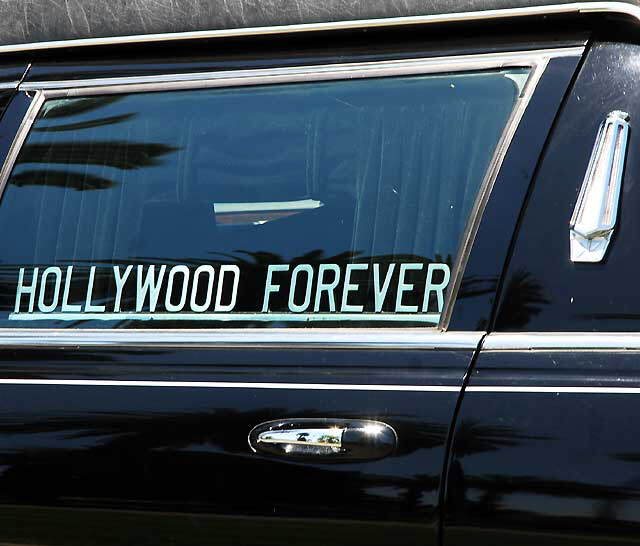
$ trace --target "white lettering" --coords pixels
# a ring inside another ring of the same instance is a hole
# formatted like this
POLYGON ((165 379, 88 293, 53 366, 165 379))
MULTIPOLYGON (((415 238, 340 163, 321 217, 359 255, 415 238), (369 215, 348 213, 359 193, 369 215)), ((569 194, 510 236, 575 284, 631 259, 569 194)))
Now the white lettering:
POLYGON ((280 284, 273 284, 272 280, 274 272, 283 271, 289 271, 289 265, 281 264, 274 265, 268 265, 267 275, 263 300, 262 312, 269 312, 269 302, 270 294, 278 292, 280 288, 280 284))
POLYGON ((133 268, 133 265, 128 265, 125 269, 123 276, 120 272, 119 266, 113 266, 113 270, 115 279, 116 287, 116 293, 114 305, 114 312, 119 313, 121 310, 121 303, 122 295, 125 283, 129 276, 133 268))
POLYGON ((58 267, 49 267, 44 270, 41 278, 39 299, 38 300, 38 308, 40 312, 47 313, 52 312, 57 307, 58 303, 60 288, 62 277, 62 270, 58 267), (47 305, 45 303, 45 296, 47 279, 52 273, 55 277, 54 292, 52 299, 51 304, 47 305))
POLYGON ((413 264, 401 264, 400 267, 395 310, 397 312, 418 312, 418 306, 406 305, 402 305, 402 299, 404 292, 412 290, 415 284, 405 282, 405 274, 407 270, 420 270, 423 268, 423 264, 413 264))
POLYGON ((95 274, 96 266, 91 266, 90 271, 86 299, 84 312, 105 312, 105 305, 94 305, 91 303, 92 297, 93 287, 95 278, 95 274))
POLYGON ((171 268, 168 277, 165 299, 165 309, 169 312, 178 312, 182 310, 186 302, 188 286, 188 282, 190 273, 188 267, 184 265, 178 265, 171 268), (172 297, 174 279, 176 274, 183 274, 182 294, 181 292, 179 303, 175 306, 171 301, 171 295, 172 297))
POLYGON ((321 296, 322 292, 326 292, 329 300, 329 308, 330 312, 335 312, 336 308, 335 302, 334 291, 338 284, 340 279, 340 269, 338 265, 334 264, 322 264, 319 268, 318 278, 315 296, 314 312, 318 312, 321 304, 321 296), (324 283, 324 277, 326 271, 333 271, 334 277, 330 283, 324 283))
POLYGON ((155 265, 148 266, 146 277, 142 280, 144 266, 138 264, 137 269, 137 283, 136 306, 136 311, 141 313, 148 293, 149 293, 149 312, 155 312, 166 267, 166 265, 161 265, 157 281, 155 278, 155 265))
POLYGON ((289 310, 295 313, 304 312, 308 307, 310 303, 313 278, 313 270, 311 266, 307 264, 299 264, 293 269, 289 293, 289 300, 288 304, 289 310), (294 300, 299 272, 305 272, 307 276, 307 283, 305 291, 305 296, 302 305, 297 305, 294 300))
POLYGON ((68 266, 66 273, 61 310, 63 312, 81 312, 81 305, 77 304, 72 305, 68 303, 69 294, 72 276, 73 266, 68 266))
POLYGON ((220 271, 215 304, 214 308, 216 312, 220 311, 224 312, 233 310, 236 303, 238 284, 239 284, 240 270, 238 266, 234 265, 222 265, 220 271), (232 273, 234 277, 231 300, 229 304, 225 305, 221 303, 225 274, 228 272, 232 273))
POLYGON ((348 297, 350 292, 358 291, 359 285, 351 283, 351 272, 358 270, 364 271, 368 269, 368 264, 347 264, 346 269, 341 308, 341 312, 363 312, 363 305, 356 305, 348 304, 348 297))
POLYGON ((33 269, 32 282, 30 286, 24 286, 24 268, 20 268, 16 296, 14 311, 16 313, 20 313, 21 294, 29 294, 29 303, 28 312, 33 312, 34 308, 35 294, 37 285, 39 268, 37 267, 33 269))
POLYGON ((380 286, 380 267, 378 263, 373 264, 374 282, 374 298, 375 312, 378 313, 382 311, 383 306, 393 273, 395 269, 395 263, 390 264, 387 270, 382 288, 380 286))
POLYGON ((195 312, 203 312, 207 310, 211 303, 215 273, 215 271, 213 267, 209 265, 201 265, 195 270, 193 280, 190 302, 191 310, 195 312), (206 273, 208 276, 208 282, 206 292, 206 297, 205 302, 201 305, 197 304, 196 299, 198 288, 199 278, 202 273, 206 273))
POLYGON ((429 298, 432 291, 436 293, 438 308, 438 312, 441 313, 444 305, 444 291, 448 285, 450 278, 450 269, 447 264, 439 263, 432 263, 428 265, 427 271, 425 291, 422 308, 422 312, 427 312, 429 303, 429 298), (437 270, 442 271, 444 274, 442 282, 438 283, 433 283, 433 272, 437 270))

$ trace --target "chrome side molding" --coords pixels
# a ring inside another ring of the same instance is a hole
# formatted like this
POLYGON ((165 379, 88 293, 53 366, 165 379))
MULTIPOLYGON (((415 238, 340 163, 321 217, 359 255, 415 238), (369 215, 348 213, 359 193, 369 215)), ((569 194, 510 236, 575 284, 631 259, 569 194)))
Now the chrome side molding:
POLYGON ((629 131, 629 115, 621 111, 611 111, 599 129, 586 173, 570 223, 570 256, 572 262, 601 262, 606 254, 616 223, 629 131))
POLYGON ((492 332, 484 338, 482 351, 567 351, 571 352, 584 351, 640 351, 640 334, 633 332, 524 332, 520 333, 514 332, 492 332))
POLYGON ((0 329, 0 347, 27 347, 34 348, 57 347, 164 347, 187 348, 258 348, 299 349, 306 348, 329 349, 361 349, 384 350, 388 349, 437 350, 475 350, 486 332, 443 332, 422 328, 379 328, 244 328, 190 329, 34 329, 28 328, 0 329))

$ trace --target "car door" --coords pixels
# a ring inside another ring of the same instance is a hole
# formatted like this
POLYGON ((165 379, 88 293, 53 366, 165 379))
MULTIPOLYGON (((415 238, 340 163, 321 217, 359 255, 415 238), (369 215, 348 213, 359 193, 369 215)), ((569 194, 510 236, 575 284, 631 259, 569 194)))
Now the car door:
POLYGON ((553 132, 520 225, 492 328, 474 365, 455 426, 448 480, 448 497, 444 538, 445 544, 537 542, 548 544, 637 544, 639 523, 638 424, 638 298, 636 289, 638 241, 637 216, 638 139, 635 130, 638 117, 638 89, 634 82, 639 49, 635 44, 596 40, 590 49, 553 132), (596 231, 581 228, 587 213, 600 226, 596 231), (597 195, 593 191, 600 182, 608 190, 597 195), (603 202, 610 203, 607 209, 598 209, 603 202))
POLYGON ((155 60, 135 75, 122 57, 100 62, 101 78, 83 77, 85 69, 72 62, 75 77, 64 79, 65 61, 35 63, 2 118, 2 132, 14 135, 1 174, 0 226, 8 235, 0 244, 2 367, 0 371, 0 542, 28 544, 280 544, 287 541, 303 544, 436 544, 439 539, 441 481, 450 426, 464 378, 486 326, 486 300, 495 293, 517 215, 540 151, 583 50, 582 39, 562 46, 521 44, 444 56, 428 50, 352 57, 296 53, 296 60, 266 59, 255 69, 244 51, 236 58, 188 72, 155 60))

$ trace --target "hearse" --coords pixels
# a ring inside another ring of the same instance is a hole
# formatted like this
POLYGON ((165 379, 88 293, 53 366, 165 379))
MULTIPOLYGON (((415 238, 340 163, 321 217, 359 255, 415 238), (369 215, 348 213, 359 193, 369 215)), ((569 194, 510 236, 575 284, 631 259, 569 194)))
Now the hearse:
POLYGON ((640 544, 640 139, 640 5, 618 2, 473 1, 341 2, 95 2, 55 3, 6 0, 0 11, 0 543, 16 545, 385 545, 410 546, 640 544))

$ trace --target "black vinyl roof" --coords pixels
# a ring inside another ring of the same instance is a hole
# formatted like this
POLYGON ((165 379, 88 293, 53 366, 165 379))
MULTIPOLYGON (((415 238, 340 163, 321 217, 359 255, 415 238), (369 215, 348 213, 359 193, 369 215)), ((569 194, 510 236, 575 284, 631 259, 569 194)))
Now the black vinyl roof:
MULTIPOLYGON (((210 30, 245 28, 268 26, 443 14, 487 10, 568 4, 573 3, 568 0, 307 0, 0 0, 0 46, 50 41, 210 30)), ((626 4, 639 5, 640 0, 623 0, 626 4)))

